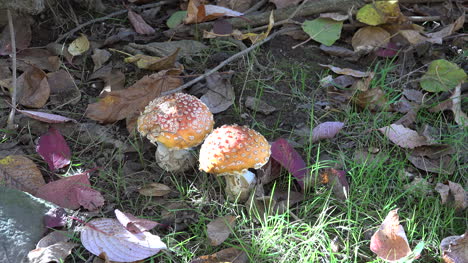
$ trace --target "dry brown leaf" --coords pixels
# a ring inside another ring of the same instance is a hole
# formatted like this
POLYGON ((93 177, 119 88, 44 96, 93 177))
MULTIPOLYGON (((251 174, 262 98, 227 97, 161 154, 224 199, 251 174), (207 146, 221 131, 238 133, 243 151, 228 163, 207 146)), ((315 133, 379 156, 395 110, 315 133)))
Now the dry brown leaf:
MULTIPOLYGON (((364 91, 359 92, 354 96, 352 97, 352 101, 361 108, 364 109, 368 109, 371 111, 381 111, 386 109, 389 105, 386 96, 385 92, 379 87, 377 87, 364 91)), ((355 84, 358 83, 357 81, 355 84)))
POLYGON ((359 29, 354 35, 352 39, 352 45, 356 53, 357 52, 368 53, 379 48, 386 47, 391 37, 390 33, 380 27, 367 26, 359 29))
POLYGON ((449 156, 445 156, 435 159, 430 159, 425 157, 419 156, 415 156, 411 155, 407 157, 410 162, 416 167, 427 172, 430 172, 442 174, 447 174, 449 175, 454 173, 455 169, 454 165, 452 162, 452 158, 449 156))
POLYGON ((18 155, 10 155, 0 160, 0 184, 23 191, 27 192, 34 195, 41 186, 45 185, 45 182, 40 171, 36 165, 31 160, 24 156, 18 155))
POLYGON ((234 216, 225 216, 223 217, 219 217, 214 220, 207 225, 207 235, 211 245, 213 246, 217 246, 221 244, 228 238, 232 231, 231 229, 233 228, 236 217, 234 216))
POLYGON ((461 101, 462 103, 461 96, 461 84, 457 85, 451 97, 450 98, 452 102, 452 106, 451 109, 454 114, 454 118, 456 123, 461 126, 463 127, 467 127, 468 125, 468 118, 466 114, 462 111, 462 106, 461 101))
POLYGON ((59 57, 54 55, 53 53, 46 49, 41 49, 34 48, 30 49, 21 50, 17 55, 18 69, 25 71, 32 65, 36 67, 46 71, 53 72, 59 70, 61 63, 59 57))
POLYGON ((332 65, 319 64, 320 66, 329 68, 331 70, 337 74, 347 75, 359 78, 368 77, 372 75, 374 73, 370 72, 365 72, 352 69, 348 68, 344 68, 336 67, 332 65))
POLYGON ((411 154, 411 155, 416 156, 422 156, 427 157, 431 159, 436 159, 446 155, 455 153, 456 152, 454 148, 447 144, 433 144, 431 145, 427 145, 414 148, 411 154))
POLYGON ((220 17, 227 16, 235 17, 243 15, 242 13, 221 6, 211 5, 207 5, 203 4, 204 0, 190 0, 188 4, 187 11, 187 16, 184 20, 184 23, 187 24, 199 23, 208 21, 216 19, 220 17))
POLYGON ((94 72, 102 67, 104 63, 108 61, 108 60, 111 56, 111 53, 104 49, 99 49, 97 48, 93 50, 93 55, 91 56, 94 64, 94 68, 93 71, 94 72))
POLYGON ((43 107, 46 103, 50 95, 50 88, 47 80, 47 76, 45 72, 40 69, 36 67, 30 67, 30 69, 20 75, 17 81, 17 85, 19 92, 18 96, 20 104, 27 107, 34 108, 39 108, 43 107))
POLYGON ((270 2, 274 3, 277 9, 285 8, 287 7, 299 5, 297 4, 301 2, 301 0, 270 0, 270 2))
POLYGON ((102 123, 111 123, 120 120, 137 116, 149 102, 153 100, 163 92, 171 90, 180 86, 184 82, 175 75, 169 74, 174 71, 166 70, 147 76, 145 76, 130 87, 123 90, 114 91, 107 93, 103 99, 96 103, 89 104, 86 113, 87 117, 102 123))
POLYGON ((158 183, 151 183, 144 186, 138 190, 141 195, 148 196, 164 196, 170 193, 171 191, 171 189, 166 185, 158 183))
POLYGON ((137 65, 141 69, 145 69, 157 71, 169 69, 174 68, 180 48, 177 48, 175 52, 168 56, 162 58, 140 54, 133 56, 125 58, 124 61, 128 63, 133 63, 137 65))
MULTIPOLYGON (((33 23, 33 19, 27 15, 21 15, 13 17, 14 23, 15 39, 16 49, 19 50, 25 49, 29 47, 32 37, 31 24, 33 23)), ((5 26, 0 36, 0 56, 9 54, 12 52, 11 41, 10 35, 9 26, 5 26)))
POLYGON ((192 263, 248 263, 249 261, 247 254, 243 251, 235 248, 227 248, 213 254, 209 255, 201 256, 189 262, 192 263))
POLYGON ((432 43, 441 44, 442 44, 444 38, 451 35, 463 27, 465 20, 465 14, 464 14, 458 18, 454 23, 450 24, 442 29, 436 32, 432 33, 428 33, 427 36, 429 37, 428 41, 432 43))
POLYGON ((214 114, 222 112, 226 110, 234 103, 235 96, 234 87, 231 85, 230 80, 233 74, 224 75, 217 73, 209 75, 206 79, 208 90, 204 95, 200 98, 202 102, 206 104, 212 113, 214 114))
POLYGON ((132 25, 137 33, 142 34, 150 35, 155 33, 155 31, 151 26, 147 24, 141 16, 130 10, 128 10, 128 17, 132 25))
POLYGON ((441 242, 440 247, 443 254, 443 258, 444 262, 449 263, 464 263, 468 262, 468 230, 463 235, 459 236, 452 236, 444 238, 441 242))
POLYGON ((47 74, 47 80, 49 84, 50 90, 50 100, 52 104, 58 105, 67 104, 65 103, 75 104, 79 101, 81 97, 81 93, 77 86, 76 86, 74 81, 71 75, 66 71, 62 69, 62 70, 47 74))
POLYGON ((419 146, 426 145, 430 144, 426 137, 420 135, 415 131, 405 127, 402 125, 394 124, 379 129, 379 131, 383 133, 389 140, 401 147, 406 148, 412 149, 419 146))
POLYGON ((247 10, 252 6, 255 1, 253 0, 218 0, 217 3, 217 5, 231 9, 236 11, 243 12, 247 10))
POLYGON ((371 239, 370 249, 375 253, 381 258, 387 261, 395 261, 408 256, 411 252, 405 232, 403 227, 399 223, 399 218, 397 213, 398 209, 396 209, 389 212, 389 213, 381 225, 379 230, 375 232, 371 239))
POLYGON ((426 42, 428 39, 422 35, 421 34, 419 31, 415 30, 407 29, 409 30, 400 30, 398 33, 402 36, 412 45, 417 45, 426 42))
POLYGON ((448 180, 448 184, 437 183, 435 190, 440 194, 442 202, 442 204, 446 204, 448 203, 452 204, 455 208, 459 210, 463 210, 467 208, 468 206, 468 194, 460 184, 449 181, 448 180))

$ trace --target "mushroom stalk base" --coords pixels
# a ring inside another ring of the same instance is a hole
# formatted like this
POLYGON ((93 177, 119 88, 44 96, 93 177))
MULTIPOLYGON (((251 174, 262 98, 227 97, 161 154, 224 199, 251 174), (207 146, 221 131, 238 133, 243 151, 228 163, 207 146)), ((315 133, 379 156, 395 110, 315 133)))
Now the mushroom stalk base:
POLYGON ((237 174, 228 174, 224 175, 226 182, 226 189, 225 189, 229 199, 236 200, 239 202, 244 202, 248 200, 250 192, 254 185, 256 181, 255 174, 245 169, 245 172, 237 174))
POLYGON ((187 149, 177 149, 179 150, 170 149, 158 142, 157 150, 155 154, 156 160, 159 166, 166 171, 171 172, 181 172, 186 171, 193 167, 196 163, 196 159, 194 155, 187 149))

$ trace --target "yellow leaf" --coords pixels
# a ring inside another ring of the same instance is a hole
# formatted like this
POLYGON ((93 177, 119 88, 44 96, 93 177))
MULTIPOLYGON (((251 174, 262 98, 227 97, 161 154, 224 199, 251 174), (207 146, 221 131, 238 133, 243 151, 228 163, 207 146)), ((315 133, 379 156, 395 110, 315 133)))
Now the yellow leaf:
POLYGON ((90 46, 90 44, 87 38, 84 34, 80 34, 82 35, 69 44, 68 51, 72 56, 77 56, 82 54, 88 50, 90 46))
POLYGON ((363 23, 374 26, 387 23, 396 22, 403 17, 398 4, 397 0, 391 1, 376 1, 372 4, 368 4, 359 9, 356 16, 357 20, 363 23))
POLYGON ((269 24, 266 32, 260 33, 261 34, 251 33, 247 33, 239 35, 234 35, 235 38, 239 40, 243 40, 249 38, 253 45, 254 44, 267 38, 273 28, 274 22, 273 12, 271 12, 269 19, 269 24))
POLYGON ((156 71, 168 69, 173 68, 176 61, 178 52, 179 52, 180 48, 178 48, 174 53, 168 56, 163 58, 139 54, 125 58, 124 61, 128 63, 132 63, 136 64, 138 68, 143 69, 155 70, 156 71))

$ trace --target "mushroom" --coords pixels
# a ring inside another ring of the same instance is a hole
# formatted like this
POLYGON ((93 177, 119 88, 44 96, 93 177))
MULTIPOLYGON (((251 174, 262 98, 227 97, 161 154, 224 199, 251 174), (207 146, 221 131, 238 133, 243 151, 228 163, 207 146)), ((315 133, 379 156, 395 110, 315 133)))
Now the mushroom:
POLYGON ((182 93, 176 93, 157 98, 149 103, 138 119, 138 130, 142 135, 147 137, 151 142, 157 144, 156 159, 160 167, 165 170, 175 172, 187 170, 195 164, 196 158, 189 152, 190 148, 199 145, 212 130, 214 123, 213 116, 206 105, 200 100, 194 96, 182 93))
POLYGON ((259 169, 268 162, 270 154, 270 146, 266 139, 259 133, 247 127, 236 125, 224 125, 216 129, 207 137, 201 148, 199 158, 200 165, 199 169, 207 173, 211 173, 220 176, 224 176, 226 180, 226 192, 228 196, 241 202, 248 200, 250 190, 254 185, 256 180, 254 174, 248 170, 250 168, 259 169))

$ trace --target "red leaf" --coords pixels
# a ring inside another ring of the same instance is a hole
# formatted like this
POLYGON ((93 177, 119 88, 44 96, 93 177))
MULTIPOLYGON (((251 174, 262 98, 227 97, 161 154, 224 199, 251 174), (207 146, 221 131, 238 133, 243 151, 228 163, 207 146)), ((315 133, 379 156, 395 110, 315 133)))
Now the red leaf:
POLYGON ((44 223, 46 227, 51 228, 58 227, 62 227, 66 225, 66 221, 67 215, 66 211, 62 208, 51 208, 44 216, 44 223))
POLYGON ((290 172, 296 179, 301 187, 304 188, 304 182, 307 178, 306 177, 310 176, 307 167, 306 169, 306 164, 302 158, 296 150, 285 140, 285 139, 281 138, 272 143, 271 148, 271 157, 278 162, 290 172))
POLYGON ((43 199, 54 203, 62 207, 72 209, 77 209, 82 205, 89 210, 96 210, 104 204, 104 199, 99 192, 90 188, 90 183, 88 179, 88 171, 81 174, 57 180, 47 184, 38 189, 36 196, 43 199))
POLYGON ((383 48, 379 48, 375 53, 377 56, 382 57, 391 57, 395 56, 398 52, 398 47, 396 43, 390 42, 389 42, 386 47, 383 48))
POLYGON ((21 110, 18 109, 17 111, 29 117, 43 122, 50 123, 62 123, 70 121, 77 123, 77 121, 73 119, 58 115, 42 112, 37 111, 21 110))
POLYGON ((51 171, 54 171, 58 169, 66 166, 70 163, 71 153, 70 149, 67 144, 64 138, 57 129, 51 127, 48 132, 40 137, 36 150, 41 156, 48 164, 51 171))
POLYGON ((147 34, 147 35, 156 33, 155 32, 155 31, 152 27, 147 24, 141 16, 130 10, 128 10, 128 17, 136 32, 140 34, 147 34))

